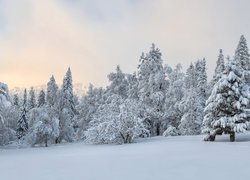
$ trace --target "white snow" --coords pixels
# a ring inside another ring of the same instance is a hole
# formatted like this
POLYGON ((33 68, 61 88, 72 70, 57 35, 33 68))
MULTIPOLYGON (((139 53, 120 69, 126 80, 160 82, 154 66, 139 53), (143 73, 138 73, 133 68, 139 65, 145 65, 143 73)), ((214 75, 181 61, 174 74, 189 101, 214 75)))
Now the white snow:
POLYGON ((185 180, 204 180, 219 179, 236 180, 234 179, 246 180, 250 180, 250 154, 250 134, 236 136, 236 142, 229 142, 229 136, 218 136, 215 142, 202 142, 203 136, 164 137, 158 137, 138 140, 137 143, 122 145, 86 145, 82 143, 62 144, 47 148, 5 149, 0 149, 0 180, 185 180))

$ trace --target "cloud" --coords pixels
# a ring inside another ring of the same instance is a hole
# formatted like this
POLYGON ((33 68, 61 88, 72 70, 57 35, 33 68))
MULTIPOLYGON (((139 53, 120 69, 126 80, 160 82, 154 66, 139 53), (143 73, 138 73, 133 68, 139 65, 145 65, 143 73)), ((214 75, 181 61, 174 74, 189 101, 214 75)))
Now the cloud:
POLYGON ((43 84, 47 82, 51 74, 54 74, 60 83, 68 65, 72 68, 74 82, 81 82, 86 85, 91 82, 99 86, 105 86, 107 82, 107 74, 115 69, 116 64, 120 64, 123 70, 131 73, 136 70, 141 51, 148 51, 150 44, 154 42, 162 50, 164 62, 173 66, 178 63, 182 63, 185 69, 193 61, 203 57, 207 57, 210 77, 212 75, 219 48, 225 49, 225 54, 232 54, 239 37, 243 33, 249 38, 250 26, 247 19, 250 14, 247 8, 250 3, 246 1, 237 2, 225 0, 218 1, 214 0, 208 1, 192 0, 188 1, 182 0, 171 1, 167 0, 142 0, 112 0, 108 1, 102 0, 91 1, 83 0, 22 0, 2 0, 0 6, 2 7, 0 17, 0 73, 1 81, 8 83, 11 87, 18 86, 27 86, 43 84))

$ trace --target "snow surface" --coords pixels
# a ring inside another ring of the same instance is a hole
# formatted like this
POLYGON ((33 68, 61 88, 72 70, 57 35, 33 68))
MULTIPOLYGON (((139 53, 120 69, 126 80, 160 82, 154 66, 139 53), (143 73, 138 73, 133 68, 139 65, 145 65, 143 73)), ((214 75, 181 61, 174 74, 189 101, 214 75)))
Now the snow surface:
POLYGON ((185 180, 204 180, 219 179, 236 180, 234 179, 246 180, 250 180, 250 134, 236 136, 236 142, 229 142, 229 136, 219 136, 215 142, 206 142, 202 141, 203 136, 164 137, 160 137, 141 139, 136 143, 124 145, 85 145, 84 143, 62 144, 47 148, 5 149, 0 149, 0 179, 3 180, 185 180))

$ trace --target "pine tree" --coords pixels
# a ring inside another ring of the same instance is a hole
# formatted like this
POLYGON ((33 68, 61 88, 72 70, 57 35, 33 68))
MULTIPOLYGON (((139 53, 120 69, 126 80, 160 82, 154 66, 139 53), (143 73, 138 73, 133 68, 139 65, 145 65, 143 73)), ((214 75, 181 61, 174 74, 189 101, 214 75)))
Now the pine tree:
POLYGON ((20 139, 24 136, 25 136, 28 130, 28 127, 27 114, 26 115, 27 112, 25 107, 23 107, 20 118, 19 118, 17 126, 17 135, 18 139, 20 139))
POLYGON ((38 102, 37 103, 38 107, 41 107, 45 105, 45 94, 44 90, 41 90, 38 97, 38 102))
POLYGON ((36 100, 34 88, 32 87, 29 92, 28 106, 28 110, 30 110, 36 107, 36 100))
POLYGON ((237 49, 236 49, 234 58, 237 64, 239 64, 240 67, 246 71, 249 71, 250 69, 250 57, 246 39, 245 38, 243 34, 240 38, 240 40, 238 44, 237 49))
POLYGON ((128 94, 128 82, 126 78, 126 76, 122 71, 120 67, 121 66, 117 66, 116 68, 116 72, 114 73, 110 73, 108 76, 108 78, 111 83, 107 88, 107 92, 109 95, 114 94, 120 95, 121 97, 126 98, 127 98, 128 94))
POLYGON ((225 69, 225 65, 223 52, 222 49, 220 49, 218 57, 216 64, 216 67, 215 72, 213 78, 214 83, 215 82, 214 84, 221 78, 222 74, 223 73, 225 69))
POLYGON ((179 130, 182 135, 196 135, 200 133, 201 124, 202 124, 204 106, 202 105, 205 104, 205 90, 204 86, 206 85, 206 80, 205 65, 204 61, 197 61, 194 67, 192 63, 191 64, 187 71, 185 79, 186 79, 186 85, 185 89, 184 96, 178 105, 179 110, 180 110, 182 115, 180 123, 178 127, 179 130))
POLYGON ((46 101, 49 106, 52 107, 56 104, 57 100, 57 95, 58 87, 55 80, 54 76, 53 75, 50 79, 50 80, 47 84, 47 88, 46 101))
POLYGON ((152 46, 148 54, 141 56, 140 63, 138 67, 138 95, 140 101, 144 107, 145 111, 145 119, 147 119, 148 126, 152 136, 159 135, 161 134, 160 129, 164 112, 163 110, 163 106, 165 99, 166 87, 165 72, 163 66, 162 54, 158 48, 157 49, 153 43, 152 46))
POLYGON ((184 80, 184 73, 182 72, 182 68, 180 64, 179 64, 174 68, 176 69, 172 69, 172 68, 167 66, 165 69, 167 75, 167 79, 169 79, 169 84, 168 88, 166 92, 166 98, 164 104, 165 117, 165 121, 163 127, 163 131, 167 130, 166 133, 173 130, 178 128, 182 115, 182 114, 179 108, 179 105, 185 93, 184 80))
POLYGON ((74 124, 73 119, 76 113, 76 109, 74 101, 73 88, 72 81, 72 77, 70 68, 68 68, 67 72, 63 80, 63 83, 61 91, 58 92, 58 97, 60 97, 59 104, 58 102, 59 116, 59 127, 60 133, 58 138, 57 141, 59 143, 63 140, 70 142, 73 141, 74 137, 74 131, 73 126, 74 124))
POLYGON ((248 121, 247 117, 245 113, 245 109, 249 102, 249 96, 248 87, 245 83, 244 77, 244 73, 241 67, 238 63, 234 61, 230 61, 227 65, 225 70, 222 76, 219 80, 215 85, 213 89, 212 93, 207 101, 207 105, 205 109, 206 114, 203 121, 203 132, 208 134, 205 140, 214 141, 216 135, 224 133, 226 134, 230 134, 230 140, 233 141, 235 140, 235 133, 243 132, 247 129, 248 121))
POLYGON ((207 98, 207 93, 208 95, 207 88, 207 81, 206 64, 206 60, 204 59, 196 62, 195 68, 195 72, 196 76, 195 78, 197 82, 197 91, 198 95, 200 98, 202 109, 203 107, 204 109, 207 98))
POLYGON ((27 108, 27 90, 25 88, 23 96, 23 102, 22 106, 23 108, 27 108))
POLYGON ((19 98, 18 94, 15 94, 13 98, 13 104, 15 107, 19 107, 19 98))

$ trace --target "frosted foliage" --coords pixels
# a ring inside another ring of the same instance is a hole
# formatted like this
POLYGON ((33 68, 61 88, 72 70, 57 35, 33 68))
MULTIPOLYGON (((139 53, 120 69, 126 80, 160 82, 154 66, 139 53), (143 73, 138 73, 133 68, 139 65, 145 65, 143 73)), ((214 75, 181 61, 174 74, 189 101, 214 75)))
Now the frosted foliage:
POLYGON ((52 107, 56 104, 57 100, 57 95, 58 87, 54 78, 54 76, 53 76, 49 79, 51 80, 47 83, 47 87, 46 100, 47 104, 51 107, 52 107))
POLYGON ((108 78, 111 83, 107 88, 108 93, 120 95, 121 97, 126 98, 128 95, 128 81, 126 76, 121 70, 119 66, 117 66, 116 71, 115 73, 110 73, 108 76, 108 78))
POLYGON ((161 57, 162 55, 159 49, 153 44, 148 54, 141 56, 140 63, 138 67, 138 95, 140 102, 142 102, 145 107, 147 119, 151 125, 150 130, 152 136, 160 134, 159 128, 161 123, 163 119, 161 118, 163 113, 163 106, 165 99, 167 85, 165 72, 163 67, 163 63, 161 57))
POLYGON ((4 107, 9 106, 11 106, 11 103, 9 99, 8 88, 9 87, 5 84, 0 82, 0 106, 6 106, 4 107))
POLYGON ((248 51, 249 51, 247 46, 247 42, 244 36, 242 35, 240 38, 240 39, 239 43, 235 52, 235 60, 237 63, 239 65, 245 70, 249 71, 250 69, 250 56, 248 51))
POLYGON ((170 125, 165 131, 164 130, 163 136, 167 137, 168 136, 178 136, 179 134, 179 132, 177 128, 170 125))
POLYGON ((207 105, 205 109, 206 115, 203 121, 204 126, 202 131, 205 133, 214 134, 219 131, 222 131, 226 133, 235 132, 244 132, 247 128, 249 122, 245 113, 246 106, 248 105, 250 96, 249 97, 249 92, 248 87, 245 83, 243 76, 243 72, 241 68, 237 66, 236 62, 230 61, 227 65, 225 71, 223 75, 220 79, 215 85, 211 95, 207 101, 207 105))
POLYGON ((75 117, 75 121, 76 121, 78 125, 77 138, 79 139, 83 139, 84 137, 84 131, 86 131, 89 127, 89 123, 92 119, 93 118, 93 114, 97 111, 98 107, 103 103, 103 89, 101 88, 94 88, 92 84, 89 87, 87 92, 85 96, 81 99, 80 103, 77 108, 79 112, 79 114, 75 117))
POLYGON ((139 118, 138 111, 138 106, 136 102, 132 100, 123 100, 118 96, 112 96, 109 104, 106 104, 100 107, 94 117, 90 127, 85 133, 86 139, 85 141, 89 143, 100 144, 108 144, 112 143, 119 144, 130 143, 134 141, 134 139, 140 136, 144 136, 148 134, 148 131, 145 129, 141 118, 139 118))
POLYGON ((57 136, 58 138, 59 132, 59 120, 50 116, 48 112, 45 108, 35 108, 31 110, 30 114, 31 118, 33 121, 28 133, 25 138, 25 139, 30 145, 40 144, 44 143, 46 147, 48 144, 49 143, 54 143, 54 142, 57 136))
POLYGON ((17 136, 19 139, 23 137, 27 132, 28 128, 28 123, 27 114, 26 114, 27 112, 25 108, 23 108, 21 114, 21 116, 19 118, 17 128, 17 136))
POLYGON ((200 130, 202 122, 203 116, 203 110, 201 100, 196 91, 196 89, 192 88, 193 89, 189 89, 180 105, 180 108, 183 113, 184 111, 183 117, 182 115, 181 121, 179 127, 178 127, 182 135, 195 135, 200 134, 200 130))
POLYGON ((7 127, 6 128, 5 122, 2 116, 1 115, 0 113, 0 146, 8 144, 11 141, 16 140, 15 131, 7 127))
POLYGON ((167 90, 166 95, 166 99, 164 105, 166 120, 166 124, 168 124, 172 126, 177 127, 180 122, 181 117, 181 113, 178 106, 184 95, 184 92, 185 90, 183 86, 184 80, 184 72, 183 74, 181 65, 177 65, 175 69, 168 67, 164 68, 166 69, 167 78, 169 79, 169 87, 167 90))
POLYGON ((32 109, 36 107, 36 101, 35 92, 33 88, 31 88, 29 92, 28 105, 28 110, 32 109))

